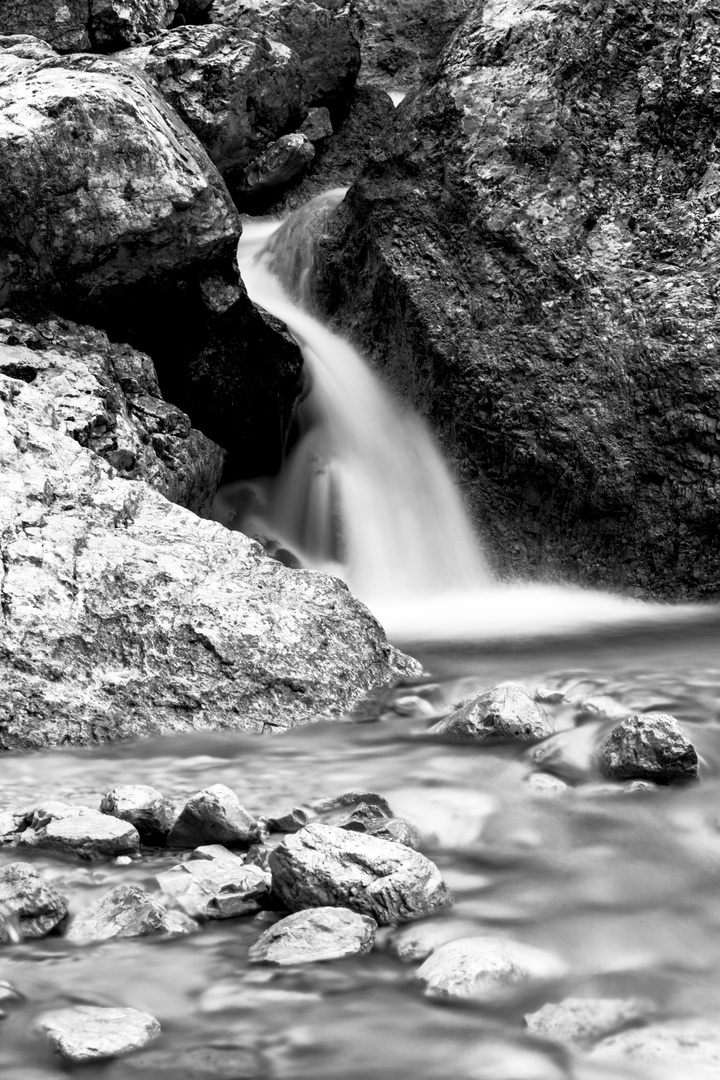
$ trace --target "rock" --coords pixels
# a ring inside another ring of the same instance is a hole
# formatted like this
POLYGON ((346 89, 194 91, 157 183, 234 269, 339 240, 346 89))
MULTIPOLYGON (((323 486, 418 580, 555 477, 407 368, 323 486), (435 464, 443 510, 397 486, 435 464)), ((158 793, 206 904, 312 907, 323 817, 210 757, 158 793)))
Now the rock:
POLYGON ((144 1046, 160 1034, 160 1024, 152 1015, 129 1008, 112 1008, 88 1006, 84 1005, 60 1009, 43 1014, 37 1022, 38 1029, 43 1033, 54 1050, 66 1062, 76 1064, 123 1055, 144 1046))
POLYGON ((390 130, 318 242, 314 291, 321 310, 365 348, 394 387, 430 417, 451 457, 496 567, 506 576, 582 581, 658 597, 718 597, 720 547, 706 542, 720 474, 715 410, 720 378, 715 359, 720 343, 707 289, 712 288, 717 246, 715 145, 704 102, 715 102, 713 9, 707 0, 691 7, 670 3, 639 31, 642 4, 570 8, 561 0, 470 5, 468 19, 452 38, 429 82, 397 109, 390 130), (642 63, 627 61, 642 34, 642 63), (627 296, 632 299, 632 326, 628 326, 627 296))
POLYGON ((13 838, 19 830, 19 824, 18 817, 13 811, 4 811, 0 813, 0 842, 5 842, 13 838))
POLYGON ((241 805, 235 793, 223 785, 218 784, 198 793, 188 800, 174 824, 168 837, 168 846, 175 848, 193 848, 203 844, 221 844, 247 847, 259 839, 260 831, 258 823, 241 805))
POLYGON ((486 691, 430 728, 428 734, 439 735, 449 735, 463 740, 482 741, 493 739, 525 741, 545 738, 555 732, 554 723, 542 707, 534 702, 531 696, 520 686, 510 683, 503 683, 486 691))
POLYGON ((369 952, 372 947, 377 926, 373 919, 339 907, 321 907, 293 913, 267 929, 249 950, 250 961, 287 965, 337 959, 369 952))
POLYGON ((543 795, 556 795, 571 790, 570 785, 561 779, 548 773, 538 772, 529 775, 526 780, 527 787, 535 793, 543 795))
POLYGON ((334 133, 329 111, 326 107, 314 107, 309 110, 307 116, 297 131, 303 135, 311 142, 315 144, 331 137, 334 133))
POLYGON ((424 856, 400 844, 322 824, 313 824, 286 838, 270 854, 273 890, 291 912, 311 907, 342 906, 372 917, 379 925, 412 920, 449 905, 451 897, 437 867, 424 856))
POLYGON ((41 320, 32 325, 0 315, 0 373, 33 385, 52 403, 58 418, 75 441, 99 454, 124 478, 145 481, 171 500, 207 517, 213 493, 219 482, 225 457, 224 451, 191 426, 188 416, 162 399, 151 358, 124 345, 111 344, 104 332, 59 319, 41 320))
POLYGON ((420 849, 421 839, 418 830, 409 822, 402 819, 392 818, 385 818, 370 824, 367 828, 368 833, 377 838, 387 840, 404 845, 415 850, 420 849))
POLYGON ((312 144, 303 134, 294 133, 282 137, 270 145, 267 150, 251 164, 244 177, 244 190, 249 193, 256 193, 285 186, 302 173, 308 166, 315 156, 315 150, 312 144))
POLYGON ((468 920, 438 917, 403 926, 392 930, 387 945, 388 951, 399 959, 406 962, 425 960, 438 948, 450 941, 471 936, 477 929, 475 924, 468 920))
POLYGON ((73 918, 65 935, 66 939, 79 944, 119 937, 135 937, 175 932, 176 924, 165 907, 138 885, 126 884, 116 887, 96 900, 73 918))
POLYGON ((169 26, 173 21, 179 0, 130 0, 89 0, 93 43, 95 48, 101 51, 128 46, 169 26))
POLYGON ((136 828, 142 841, 146 843, 164 843, 177 815, 173 803, 162 795, 157 789, 144 785, 122 785, 111 790, 103 796, 100 806, 100 812, 128 822, 136 828))
POLYGON ((139 834, 133 825, 94 811, 87 810, 83 813, 73 813, 50 821, 41 827, 28 829, 20 835, 20 844, 32 847, 48 848, 67 853, 72 853, 89 860, 100 859, 138 850, 140 841, 139 834))
POLYGON ((662 784, 681 783, 698 778, 698 756, 674 716, 658 715, 632 716, 615 726, 599 748, 598 757, 601 772, 606 777, 619 780, 635 779, 652 781, 662 784))
POLYGON ((620 1067, 633 1065, 662 1067, 670 1076, 670 1070, 676 1070, 677 1075, 691 1075, 694 1080, 713 1080, 717 1077, 720 1066, 720 1035, 715 1021, 698 1018, 685 1020, 666 1019, 661 1022, 619 1033, 604 1040, 589 1052, 588 1059, 594 1064, 613 1063, 620 1067))
MULTIPOLYGON (((9 915, 17 920, 19 930, 23 938, 39 938, 45 936, 57 927, 66 916, 68 909, 67 900, 42 878, 32 865, 20 861, 0 866, 0 915, 9 915)), ((0 917, 0 944, 8 943, 9 938, 0 917)))
POLYGON ((269 1063, 259 1049, 251 1045, 232 1045, 232 1037, 227 1037, 218 1045, 208 1044, 206 1040, 200 1047, 183 1045, 149 1049, 131 1056, 118 1067, 118 1072, 111 1066, 107 1080, 127 1080, 131 1077, 136 1077, 140 1080, 257 1080, 273 1074, 269 1063))
MULTIPOLYGON (((254 542, 172 504, 145 485, 116 478, 108 464, 65 434, 51 406, 32 385, 0 375, 0 472, 10 479, 0 493, 0 579, 4 610, 3 651, 0 661, 0 749, 108 741, 140 733, 236 727, 260 731, 340 714, 373 686, 419 670, 417 663, 391 649, 374 619, 338 580, 320 574, 289 570, 265 556, 254 542)), ((113 819, 97 814, 105 829, 113 819)))
POLYGON ((256 912, 270 891, 270 874, 251 864, 236 864, 223 860, 194 860, 179 865, 159 875, 157 879, 164 895, 192 917, 211 919, 223 919, 256 912))
POLYGON ((468 997, 489 1003, 501 1000, 527 984, 558 979, 567 973, 567 967, 559 958, 546 951, 514 941, 487 937, 470 937, 450 941, 438 947, 417 971, 417 978, 425 984, 426 993, 438 997, 468 997))
POLYGON ((3 0, 1 32, 10 35, 31 35, 48 43, 60 52, 73 52, 90 48, 89 17, 90 0, 3 0))
POLYGON ((291 833, 296 832, 307 825, 309 820, 307 812, 299 807, 293 807, 290 811, 282 815, 274 817, 270 817, 261 819, 269 832, 284 832, 291 833))
POLYGON ((138 68, 153 80, 163 96, 196 135, 219 170, 231 178, 243 170, 276 139, 299 124, 305 114, 303 77, 299 57, 286 46, 257 33, 240 33, 219 25, 181 27, 146 45, 123 51, 116 59, 138 68))
POLYGON ((524 1017, 529 1034, 569 1046, 586 1048, 616 1030, 646 1019, 654 1010, 651 1002, 638 999, 608 998, 568 998, 559 1003, 547 1004, 537 1011, 524 1017))
POLYGON ((369 809, 374 809, 376 817, 392 817, 393 813, 389 803, 384 797, 374 792, 360 792, 350 791, 337 796, 324 797, 315 801, 311 806, 314 812, 326 818, 333 824, 336 819, 343 819, 349 811, 354 812, 359 811, 365 816, 369 809))
MULTIPOLYGON (((221 844, 211 844, 209 845, 202 845, 194 849, 191 853, 190 858, 194 859, 218 862, 229 862, 235 864, 241 864, 245 862, 244 857, 236 852, 233 852, 221 844)), ((254 861, 248 858, 249 863, 254 861)))
MULTIPOLYGON (((56 55, 55 49, 44 41, 34 36, 26 34, 0 34, 0 58, 4 63, 11 57, 28 60, 38 60, 50 58, 56 55)), ((24 65, 18 64, 18 68, 24 65)))

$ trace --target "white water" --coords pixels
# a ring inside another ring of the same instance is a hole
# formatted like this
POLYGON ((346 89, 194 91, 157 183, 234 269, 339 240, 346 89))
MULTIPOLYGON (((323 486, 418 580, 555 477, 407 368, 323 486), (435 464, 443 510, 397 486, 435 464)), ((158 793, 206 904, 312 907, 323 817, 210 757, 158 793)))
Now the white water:
MULTIPOLYGON (((392 638, 405 642, 540 636, 667 620, 668 608, 577 588, 532 584, 498 585, 492 581, 482 550, 448 470, 423 419, 396 400, 356 349, 313 317, 308 282, 312 267, 313 235, 308 223, 345 196, 341 188, 323 195, 292 216, 277 238, 283 220, 247 220, 237 258, 251 300, 284 322, 302 349, 311 389, 300 408, 300 435, 277 478, 252 483, 252 506, 238 518, 237 526, 254 535, 270 535, 299 556, 304 566, 337 574, 375 612, 392 638)), ((223 488, 216 501, 216 516, 224 520, 241 490, 247 506, 248 483, 223 488)), ((693 619, 702 608, 672 608, 673 621, 693 619)))

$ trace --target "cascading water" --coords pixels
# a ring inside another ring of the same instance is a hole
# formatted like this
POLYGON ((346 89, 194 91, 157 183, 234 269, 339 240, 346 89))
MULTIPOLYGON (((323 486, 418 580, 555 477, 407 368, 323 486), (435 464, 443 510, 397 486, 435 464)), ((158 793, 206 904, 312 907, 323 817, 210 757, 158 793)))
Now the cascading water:
MULTIPOLYGON (((297 554, 304 566, 337 574, 378 615, 390 635, 401 642, 526 636, 667 620, 669 609, 602 593, 554 585, 496 585, 452 478, 423 419, 392 396, 355 348, 316 319, 310 289, 316 222, 345 196, 344 188, 320 196, 285 219, 247 220, 237 258, 251 300, 283 322, 302 349, 309 389, 297 413, 298 436, 277 478, 225 486, 215 499, 214 517, 253 535, 269 535, 297 554)), ((674 619, 698 618, 698 607, 672 609, 674 619)))

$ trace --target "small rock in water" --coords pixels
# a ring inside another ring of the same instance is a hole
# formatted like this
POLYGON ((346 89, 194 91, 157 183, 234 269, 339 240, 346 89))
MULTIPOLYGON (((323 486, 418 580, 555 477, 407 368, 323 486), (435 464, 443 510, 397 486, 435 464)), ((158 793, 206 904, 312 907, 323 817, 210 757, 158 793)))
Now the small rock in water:
POLYGON ((649 780, 662 784, 681 783, 698 778, 698 758, 695 749, 685 735, 676 719, 670 715, 651 714, 643 716, 637 715, 631 716, 616 726, 602 744, 599 750, 599 764, 602 774, 608 778, 624 780, 633 779, 649 780))
POLYGON ((337 812, 340 818, 347 811, 374 807, 377 812, 377 816, 392 817, 393 813, 389 804, 383 796, 373 792, 346 792, 339 796, 327 797, 315 802, 312 808, 318 814, 324 817, 337 812))
POLYGON ((2 917, 2 913, 16 919, 20 934, 26 938, 39 938, 45 936, 61 922, 68 910, 67 900, 43 879, 33 865, 22 862, 16 862, 0 867, 0 943, 8 943, 12 938, 9 928, 2 917))
POLYGON ((245 185, 248 191, 255 191, 283 186, 306 169, 315 156, 315 149, 312 143, 304 134, 297 132, 282 136, 270 145, 248 168, 245 175, 245 185))
POLYGON ((398 843, 324 824, 313 824, 287 838, 275 848, 269 859, 274 891, 291 912, 313 907, 340 906, 371 916, 380 925, 413 920, 450 904, 451 895, 437 867, 423 855, 398 843))
POLYGON ((229 1037, 219 1046, 210 1045, 152 1048, 133 1055, 123 1062, 122 1066, 111 1067, 106 1080, 113 1080, 117 1074, 119 1080, 127 1080, 131 1077, 141 1080, 263 1080, 271 1076, 268 1062, 260 1049, 252 1046, 233 1046, 229 1037))
POLYGON ((401 844, 415 850, 420 848, 420 836, 418 830, 410 823, 403 819, 393 818, 383 818, 372 824, 367 830, 371 836, 401 844))
POLYGON ((525 1022, 531 1034, 567 1045, 586 1048, 617 1030, 648 1017, 654 1010, 652 1003, 646 1000, 617 998, 568 998, 559 1003, 547 1004, 536 1012, 525 1016, 525 1022))
POLYGON ((177 924, 165 907, 138 885, 127 884, 117 886, 74 917, 66 934, 66 938, 77 943, 82 943, 119 937, 129 937, 178 932, 177 924))
POLYGON ((390 932, 387 947, 388 951, 399 959, 405 961, 423 961, 442 945, 450 941, 471 936, 477 929, 476 925, 468 920, 438 917, 403 926, 390 932))
POLYGON ((659 1066, 668 1071, 661 1074, 670 1076, 670 1069, 675 1069, 677 1077, 690 1077, 694 1080, 716 1080, 720 1073, 720 1029, 716 1021, 698 1018, 685 1020, 669 1020, 622 1032, 605 1039, 590 1051, 588 1058, 593 1064, 611 1062, 621 1065, 652 1065, 659 1066))
POLYGON ((211 919, 223 919, 253 913, 259 909, 261 902, 270 892, 270 874, 254 865, 225 861, 190 860, 158 875, 158 882, 165 896, 174 901, 190 916, 211 919))
POLYGON ((75 1064, 119 1056, 141 1048, 160 1033, 160 1024, 153 1015, 128 1008, 113 1008, 89 1006, 76 1006, 57 1010, 45 1014, 38 1020, 38 1028, 46 1037, 55 1051, 67 1062, 75 1064))
POLYGON ((28 829, 21 834, 20 843, 33 847, 41 847, 76 854, 83 858, 92 859, 107 857, 138 851, 140 839, 137 831, 133 825, 99 812, 81 808, 84 812, 53 819, 41 827, 28 829))
POLYGON ((257 822, 240 803, 235 793, 225 786, 218 784, 195 794, 184 806, 168 837, 168 846, 175 848, 193 848, 207 844, 218 844, 247 847, 260 838, 260 829, 257 822))
POLYGON ((501 1000, 518 987, 529 983, 559 979, 567 973, 567 966, 556 956, 538 948, 513 941, 487 937, 469 937, 451 941, 437 948, 417 971, 417 978, 425 984, 426 992, 433 996, 471 998, 489 1003, 501 1000))
POLYGON ((541 706, 520 686, 510 683, 503 683, 488 690, 431 727, 428 734, 440 735, 450 735, 463 740, 482 741, 493 739, 526 741, 545 738, 555 731, 554 722, 541 706))
POLYGON ((538 772, 529 775, 526 780, 527 786, 537 793, 541 794, 554 795, 571 790, 570 786, 563 780, 548 773, 538 772))
POLYGON ((308 824, 309 820, 307 812, 301 808, 297 807, 293 807, 290 811, 282 815, 274 817, 270 817, 262 819, 265 823, 269 832, 278 832, 291 833, 296 832, 303 828, 308 824))
POLYGON ((173 804, 154 788, 144 785, 123 785, 112 789, 104 795, 100 805, 100 812, 128 822, 135 826, 143 842, 150 844, 164 843, 177 815, 173 804))
POLYGON ((263 962, 286 965, 336 959, 369 952, 373 945, 377 924, 373 919, 341 907, 319 907, 293 913, 267 929, 251 948, 249 954, 252 962, 263 962))
POLYGON ((220 862, 230 862, 236 864, 245 862, 244 856, 231 851, 223 845, 219 844, 211 844, 209 845, 203 845, 194 849, 190 855, 190 860, 200 860, 220 862))

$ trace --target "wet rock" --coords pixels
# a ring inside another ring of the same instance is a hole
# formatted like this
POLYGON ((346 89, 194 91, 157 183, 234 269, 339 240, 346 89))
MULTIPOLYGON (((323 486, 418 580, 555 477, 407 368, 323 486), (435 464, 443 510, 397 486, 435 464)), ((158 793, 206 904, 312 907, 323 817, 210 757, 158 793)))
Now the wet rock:
POLYGON ((294 133, 283 136, 270 145, 267 150, 252 163, 245 174, 243 184, 244 190, 250 193, 257 193, 268 189, 281 188, 300 175, 308 166, 315 156, 315 150, 312 143, 302 134, 294 133))
POLYGON ((569 785, 563 780, 548 773, 538 772, 529 775, 526 780, 527 787, 531 789, 534 793, 545 795, 556 795, 571 790, 569 785))
POLYGON ((392 817, 393 813, 389 803, 384 797, 374 792, 347 792, 340 795, 326 797, 315 801, 312 805, 312 809, 318 814, 326 817, 335 813, 341 818, 349 812, 360 811, 365 814, 368 808, 374 808, 378 816, 387 817, 392 817))
POLYGON ((17 833, 20 826, 18 817, 13 811, 4 811, 0 813, 0 842, 6 842, 12 839, 17 833))
POLYGON ((91 29, 94 47, 100 51, 106 51, 113 48, 123 48, 158 32, 169 26, 173 21, 179 0, 130 0, 88 0, 91 14, 91 29))
POLYGON ((368 833, 374 837, 402 844, 414 850, 420 849, 421 839, 418 830, 409 822, 403 819, 393 818, 383 818, 369 824, 366 828, 368 833))
POLYGON ((334 133, 329 111, 326 107, 314 107, 309 110, 307 116, 297 131, 304 136, 314 144, 331 137, 334 133))
POLYGON ((261 820, 269 832, 276 832, 291 833, 296 832, 307 825, 309 820, 307 812, 301 808, 297 807, 293 807, 290 811, 282 815, 275 817, 262 818, 261 820))
POLYGON ((2 914, 7 914, 17 919, 19 930, 24 938, 41 938, 55 929, 66 916, 68 909, 67 900, 42 878, 38 871, 31 864, 15 862, 0 867, 0 944, 7 943, 10 938, 3 924, 2 914))
POLYGON ((256 912, 269 894, 271 879, 269 873, 252 864, 237 864, 222 860, 215 861, 193 860, 177 866, 159 875, 157 879, 165 898, 178 906, 191 917, 211 919, 224 919, 256 912))
POLYGON ((391 931, 387 944, 388 951, 399 959, 408 962, 425 960, 438 948, 450 941, 471 936, 477 929, 476 925, 470 921, 461 919, 436 917, 431 919, 400 927, 391 931))
MULTIPOLYGON (((0 557, 4 619, 0 675, 1 749, 104 742, 142 733, 234 727, 261 731, 339 714, 373 687, 420 668, 388 645, 376 621, 339 580, 319 574, 291 571, 265 556, 252 541, 174 505, 146 485, 119 479, 105 461, 70 438, 58 424, 53 405, 32 384, 0 374, 0 472, 11 479, 0 496, 0 557)), ((98 814, 105 826, 114 819, 98 814)))
POLYGON ((117 886, 74 916, 65 935, 67 939, 79 944, 119 937, 135 937, 176 932, 179 925, 165 907, 138 885, 127 884, 117 886))
POLYGON ((291 49, 258 33, 243 34, 219 25, 181 27, 147 45, 124 51, 116 59, 140 69, 153 80, 164 97, 201 141, 213 162, 224 175, 232 175, 244 169, 276 139, 300 123, 305 113, 303 76, 299 58, 291 49))
POLYGON ((113 789, 104 795, 100 805, 100 812, 130 823, 137 829, 142 842, 152 844, 164 842, 177 816, 174 804, 154 788, 144 785, 123 785, 113 789))
POLYGON ((417 978, 424 983, 428 995, 440 997, 468 997, 490 1003, 500 1000, 526 985, 561 978, 567 971, 566 965, 556 956, 543 950, 514 941, 485 937, 469 937, 451 941, 438 947, 417 971, 417 978))
POLYGON ((175 848, 194 848, 203 844, 218 844, 247 847, 260 837, 259 823, 242 807, 236 794, 224 785, 218 784, 196 794, 183 807, 168 836, 168 846, 175 848))
POLYGON ((375 920, 340 907, 320 907, 304 911, 295 912, 268 928, 251 948, 249 954, 251 961, 288 965, 336 959, 369 952, 372 947, 377 926, 375 920))
POLYGON ((75 1006, 46 1013, 40 1017, 37 1023, 38 1028, 45 1036, 53 1049, 66 1063, 77 1064, 124 1055, 144 1046, 160 1033, 160 1024, 152 1015, 129 1008, 114 1008, 87 1006, 75 1006))
POLYGON ((89 0, 3 0, 1 32, 10 35, 31 35, 48 43, 60 52, 70 52, 89 49, 91 44, 89 29, 89 0))
POLYGON ((652 1003, 638 999, 608 998, 568 998, 559 1003, 547 1004, 534 1013, 526 1015, 524 1019, 530 1034, 567 1045, 586 1048, 612 1032, 648 1018, 654 1010, 652 1003))
POLYGON ((135 852, 139 849, 140 837, 134 826, 128 823, 92 810, 87 810, 83 813, 74 813, 52 820, 40 827, 25 830, 20 837, 20 843, 31 847, 46 848, 67 853, 72 853, 89 860, 105 858, 129 852, 135 852))
MULTIPOLYGON (((201 845, 191 852, 190 858, 194 860, 202 860, 218 862, 229 862, 237 865, 238 863, 242 864, 246 861, 244 857, 220 844, 201 845)), ((254 861, 248 857, 247 862, 254 861)))
POLYGON ((504 683, 490 689, 430 728, 429 733, 447 735, 466 740, 483 741, 490 739, 517 740, 521 741, 545 738, 555 731, 553 721, 522 687, 511 683, 504 683))
POLYGON ((674 716, 658 715, 632 716, 616 726, 602 744, 598 752, 600 771, 608 778, 622 780, 634 779, 647 780, 662 784, 681 783, 698 778, 698 756, 674 716))
POLYGON ((589 1060, 594 1063, 614 1063, 620 1066, 657 1066, 667 1070, 676 1069, 678 1076, 691 1074, 694 1080, 715 1080, 720 1068, 720 1034, 716 1021, 697 1018, 686 1020, 667 1020, 617 1034, 602 1041, 589 1053, 589 1060))
POLYGON ((323 824, 313 824, 286 839, 274 849, 269 860, 274 891, 291 912, 311 907, 342 906, 370 916, 381 925, 412 920, 449 905, 451 897, 437 867, 424 856, 400 844, 323 824))
MULTIPOLYGON (((251 1045, 232 1045, 233 1039, 228 1037, 219 1045, 186 1046, 155 1048, 135 1054, 122 1063, 122 1069, 118 1071, 118 1080, 125 1080, 129 1077, 137 1077, 141 1080, 260 1080, 271 1075, 269 1064, 261 1050, 251 1045)), ((115 1069, 111 1068, 108 1074, 109 1080, 114 1080, 115 1069)))

